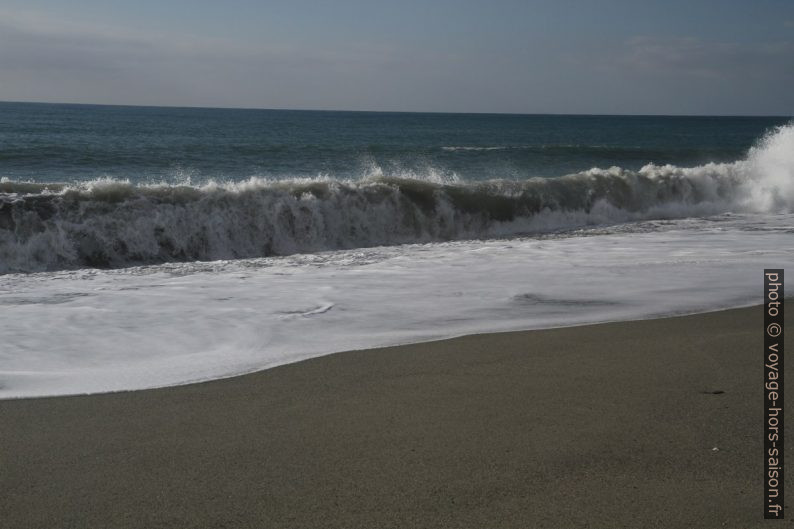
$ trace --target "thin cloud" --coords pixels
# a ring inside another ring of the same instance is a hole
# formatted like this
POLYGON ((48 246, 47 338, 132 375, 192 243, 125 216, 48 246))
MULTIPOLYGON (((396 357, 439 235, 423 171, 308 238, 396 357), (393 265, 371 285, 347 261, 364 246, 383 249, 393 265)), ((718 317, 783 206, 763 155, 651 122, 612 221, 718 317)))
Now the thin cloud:
POLYGON ((349 45, 342 49, 304 49, 282 46, 247 46, 232 42, 200 37, 167 35, 58 20, 41 13, 0 10, 0 99, 55 100, 78 102, 251 106, 296 106, 303 99, 310 106, 323 106, 323 96, 331 102, 335 96, 323 87, 335 88, 336 94, 350 94, 344 104, 357 92, 344 85, 347 79, 373 80, 375 85, 380 77, 388 79, 388 70, 407 65, 427 65, 428 57, 412 62, 395 50, 385 46, 349 45))
POLYGON ((637 37, 627 42, 625 54, 622 63, 635 70, 647 74, 674 75, 719 80, 745 77, 749 75, 777 78, 794 76, 794 63, 791 59, 794 54, 794 42, 780 42, 747 44, 707 41, 695 38, 675 38, 637 37))
POLYGON ((47 68, 59 63, 66 68, 75 66, 86 67, 91 63, 102 69, 109 67, 124 66, 131 62, 151 61, 160 62, 174 59, 187 60, 193 57, 212 59, 221 59, 232 55, 251 54, 253 50, 248 50, 227 42, 205 38, 199 39, 188 36, 165 35, 143 31, 132 31, 122 28, 83 24, 73 21, 56 19, 36 12, 0 10, 0 68, 14 66, 32 69, 39 67, 47 68))

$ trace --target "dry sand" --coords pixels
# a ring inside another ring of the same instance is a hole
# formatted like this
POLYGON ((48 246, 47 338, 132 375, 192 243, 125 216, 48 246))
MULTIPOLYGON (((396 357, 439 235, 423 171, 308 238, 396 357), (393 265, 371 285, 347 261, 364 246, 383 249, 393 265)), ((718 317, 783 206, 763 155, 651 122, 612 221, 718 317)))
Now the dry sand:
POLYGON ((431 343, 331 355, 236 378, 173 388, 101 395, 0 402, 0 526, 7 528, 331 528, 611 528, 747 528, 778 523, 762 521, 762 309, 758 307, 684 317, 551 330, 473 336, 431 343))

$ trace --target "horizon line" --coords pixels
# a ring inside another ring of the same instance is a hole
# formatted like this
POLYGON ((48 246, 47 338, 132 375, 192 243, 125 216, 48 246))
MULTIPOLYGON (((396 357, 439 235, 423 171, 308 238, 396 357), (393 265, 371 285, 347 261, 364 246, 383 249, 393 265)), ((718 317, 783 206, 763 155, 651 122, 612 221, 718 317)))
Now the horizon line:
POLYGON ((356 113, 405 114, 434 114, 457 115, 491 115, 514 116, 579 116, 602 117, 691 117, 778 118, 793 118, 794 114, 685 114, 641 113, 634 114, 586 113, 530 112, 447 111, 391 110, 361 110, 339 109, 295 108, 256 107, 172 105, 117 104, 109 103, 81 103, 73 102, 0 100, 0 104, 60 105, 97 107, 140 108, 164 109, 213 110, 270 111, 297 112, 323 112, 356 113))

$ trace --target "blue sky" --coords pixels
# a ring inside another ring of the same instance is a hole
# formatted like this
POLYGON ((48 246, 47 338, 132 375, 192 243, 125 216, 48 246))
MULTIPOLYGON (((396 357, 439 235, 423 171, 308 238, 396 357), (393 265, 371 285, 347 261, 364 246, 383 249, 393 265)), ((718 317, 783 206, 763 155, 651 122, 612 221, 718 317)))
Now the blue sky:
POLYGON ((0 100, 126 104, 370 110, 544 113, 757 114, 794 114, 794 4, 791 0, 630 2, 626 1, 414 1, 389 2, 338 0, 334 2, 229 0, 221 2, 171 0, 126 2, 77 0, 70 2, 30 0, 23 2, 0 0, 0 100))

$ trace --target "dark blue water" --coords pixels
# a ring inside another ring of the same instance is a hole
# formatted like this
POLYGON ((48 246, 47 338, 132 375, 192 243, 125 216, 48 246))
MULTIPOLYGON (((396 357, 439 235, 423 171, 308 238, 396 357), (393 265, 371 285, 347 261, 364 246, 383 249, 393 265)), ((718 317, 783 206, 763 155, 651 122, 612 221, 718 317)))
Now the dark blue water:
POLYGON ((564 116, 380 113, 158 108, 0 103, 0 273, 89 267, 116 267, 165 262, 247 258, 383 245, 522 235, 655 219, 706 216, 725 213, 790 211, 794 202, 788 186, 794 133, 787 118, 564 116))
POLYGON ((647 164, 694 166, 710 162, 731 162, 741 158, 766 131, 788 122, 790 118, 570 116, 340 112, 132 107, 13 103, 0 103, 0 176, 17 181, 68 182, 109 177, 137 182, 193 182, 241 180, 254 176, 277 178, 328 176, 337 179, 356 179, 369 176, 456 178, 464 180, 510 179, 557 176, 599 167, 619 166, 634 171, 647 164))

